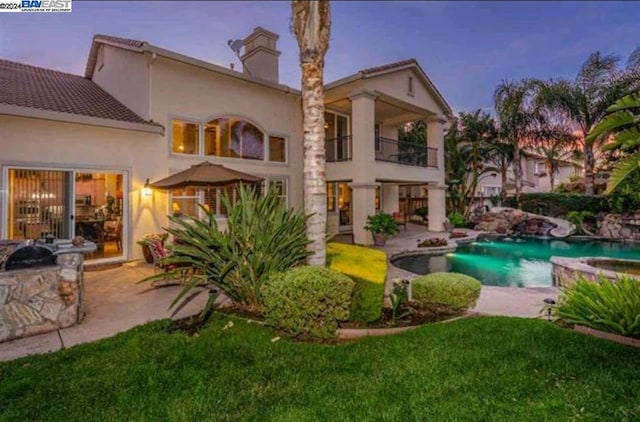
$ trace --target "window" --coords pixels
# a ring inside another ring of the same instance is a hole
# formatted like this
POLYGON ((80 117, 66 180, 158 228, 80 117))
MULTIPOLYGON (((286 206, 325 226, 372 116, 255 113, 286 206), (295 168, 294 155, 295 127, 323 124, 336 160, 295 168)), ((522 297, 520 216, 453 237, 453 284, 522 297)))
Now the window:
POLYGON ((244 120, 232 117, 227 117, 213 120, 207 123, 204 130, 204 148, 205 154, 211 156, 237 158, 257 160, 264 160, 265 151, 264 140, 265 136, 263 132, 252 124, 244 120))
POLYGON ((189 218, 198 217, 198 208, 197 203, 199 202, 200 198, 198 191, 193 188, 188 188, 184 189, 173 190, 171 194, 171 212, 174 217, 189 218))
POLYGON ((412 96, 414 95, 414 78, 411 76, 409 76, 408 81, 408 94, 412 96))
POLYGON ((325 126, 326 158, 327 162, 343 161, 352 159, 351 158, 350 152, 349 121, 348 117, 331 112, 325 112, 325 126))
POLYGON ((282 137, 270 136, 269 139, 269 161, 274 162, 286 162, 286 139, 282 137))
POLYGON ((285 205, 289 204, 288 203, 288 197, 287 178, 269 178, 269 189, 275 189, 278 193, 278 195, 285 205))
POLYGON ((176 120, 172 120, 172 152, 183 154, 199 154, 199 124, 176 120))
POLYGON ((375 194, 375 209, 376 211, 380 211, 381 207, 381 188, 379 185, 376 189, 375 194))
POLYGON ((332 182, 328 182, 330 183, 327 183, 327 211, 330 212, 335 212, 336 210, 336 183, 332 182))
POLYGON ((484 186, 483 190, 484 192, 484 196, 486 197, 490 197, 500 195, 501 191, 501 186, 484 186))

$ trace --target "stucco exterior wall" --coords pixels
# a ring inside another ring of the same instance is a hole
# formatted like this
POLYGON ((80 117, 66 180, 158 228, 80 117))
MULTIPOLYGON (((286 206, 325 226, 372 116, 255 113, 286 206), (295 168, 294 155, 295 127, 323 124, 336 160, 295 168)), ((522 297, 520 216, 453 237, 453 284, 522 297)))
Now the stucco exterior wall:
MULTIPOLYGON (((125 228, 128 228, 128 259, 141 258, 141 250, 134 242, 146 233, 158 231, 167 224, 168 197, 162 191, 154 191, 152 198, 142 197, 141 190, 147 178, 154 180, 166 176, 167 160, 165 151, 162 147, 163 137, 156 134, 37 119, 0 115, 0 164, 3 168, 11 166, 40 167, 54 169, 65 169, 110 170, 126 172, 128 191, 128 213, 125 217, 125 228)), ((0 196, 0 210, 4 209, 5 193, 0 196)), ((7 225, 6 216, 1 216, 0 227, 7 225)), ((3 178, 5 171, 0 173, 0 187, 5 185, 3 178)))
POLYGON ((160 151, 166 165, 161 169, 164 173, 161 177, 168 175, 170 169, 179 170, 206 160, 248 173, 264 177, 275 176, 288 178, 289 205, 302 207, 303 200, 302 162, 303 158, 301 101, 299 96, 269 88, 163 58, 158 58, 153 64, 151 72, 151 118, 167 127, 160 151), (193 156, 171 153, 171 122, 172 118, 198 121, 203 123, 216 118, 230 115, 245 118, 266 133, 265 143, 270 135, 287 137, 288 163, 277 163, 265 161, 206 156, 193 156))
POLYGON ((442 107, 435 101, 432 93, 428 91, 427 87, 422 84, 418 75, 415 71, 409 69, 407 70, 392 73, 365 80, 363 86, 366 89, 378 91, 408 103, 440 115, 444 114, 442 107), (409 94, 408 89, 409 77, 413 77, 413 95, 409 94))
POLYGON ((110 94, 137 114, 147 120, 149 119, 149 82, 148 59, 142 54, 137 53, 106 45, 102 45, 98 53, 98 57, 92 80, 110 94))

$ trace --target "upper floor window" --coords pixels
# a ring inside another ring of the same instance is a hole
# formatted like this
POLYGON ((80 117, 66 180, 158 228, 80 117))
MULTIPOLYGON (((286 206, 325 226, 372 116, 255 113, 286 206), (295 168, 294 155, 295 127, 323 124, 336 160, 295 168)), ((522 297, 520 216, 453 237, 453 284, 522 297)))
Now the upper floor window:
POLYGON ((203 124, 193 121, 176 119, 172 120, 171 145, 171 153, 204 156, 235 158, 276 162, 287 162, 287 138, 282 136, 269 136, 253 124, 240 118, 228 116, 216 119, 203 124))
POLYGON ((231 117, 212 120, 205 125, 204 148, 206 155, 257 160, 264 160, 265 150, 265 136, 263 132, 251 123, 243 120, 231 117))
POLYGON ((270 136, 269 139, 269 161, 276 162, 286 162, 286 139, 282 137, 270 136))
POLYGON ((408 82, 407 91, 409 95, 414 95, 414 78, 411 76, 408 77, 408 82))
POLYGON ((172 120, 172 152, 183 154, 199 154, 199 138, 200 124, 177 120, 172 120))

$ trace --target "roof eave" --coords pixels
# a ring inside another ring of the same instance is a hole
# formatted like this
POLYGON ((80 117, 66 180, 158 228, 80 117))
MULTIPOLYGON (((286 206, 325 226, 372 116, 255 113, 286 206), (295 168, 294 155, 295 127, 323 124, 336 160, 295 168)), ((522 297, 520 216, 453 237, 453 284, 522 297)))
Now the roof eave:
POLYGON ((443 109, 445 115, 448 117, 453 115, 453 111, 442 95, 417 62, 413 62, 400 66, 369 73, 364 73, 360 71, 356 73, 329 83, 325 85, 324 90, 330 90, 338 87, 358 80, 371 78, 381 76, 387 74, 409 69, 416 68, 427 86, 435 95, 434 96, 436 100, 443 109))
POLYGON ((5 115, 21 117, 32 118, 79 124, 143 132, 164 135, 164 127, 158 124, 150 124, 130 122, 115 120, 55 111, 19 106, 8 104, 0 104, 0 115, 5 115))

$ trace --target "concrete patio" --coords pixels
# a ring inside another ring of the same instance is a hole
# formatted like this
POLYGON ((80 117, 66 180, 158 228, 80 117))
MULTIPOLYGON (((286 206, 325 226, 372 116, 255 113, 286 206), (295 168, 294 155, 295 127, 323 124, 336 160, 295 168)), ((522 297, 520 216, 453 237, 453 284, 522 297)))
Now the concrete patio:
MULTIPOLYGON (((154 273, 153 265, 137 261, 124 264, 117 268, 100 271, 85 271, 85 305, 86 315, 82 323, 75 326, 44 334, 6 342, 0 344, 0 361, 5 361, 32 354, 46 353, 75 345, 109 337, 150 321, 168 318, 181 318, 195 314, 201 310, 207 298, 208 290, 199 288, 195 290, 188 303, 180 308, 169 309, 170 305, 182 287, 176 285, 160 287, 154 287, 149 283, 137 284, 140 280, 154 273)), ((557 298, 557 288, 524 288, 483 286, 477 306, 471 311, 486 315, 499 315, 519 317, 539 317, 544 304, 543 300, 548 297, 557 298)), ((389 256, 402 251, 416 249, 417 241, 429 237, 444 237, 444 233, 432 233, 427 231, 426 227, 408 223, 407 228, 389 240, 383 249, 389 256)), ((414 278, 415 274, 406 272, 390 264, 387 276, 387 287, 396 278, 414 278)), ((476 236, 476 232, 469 231, 470 236, 476 236)))
POLYGON ((49 352, 111 336, 147 322, 167 318, 179 318, 195 314, 201 310, 207 298, 208 291, 200 288, 194 290, 194 297, 184 306, 178 309, 169 309, 170 305, 182 287, 176 285, 160 287, 154 287, 149 283, 137 284, 140 280, 154 274, 153 266, 142 262, 131 262, 117 268, 100 271, 85 271, 85 304, 86 316, 80 324, 48 333, 0 343, 0 362, 28 355, 49 352))

